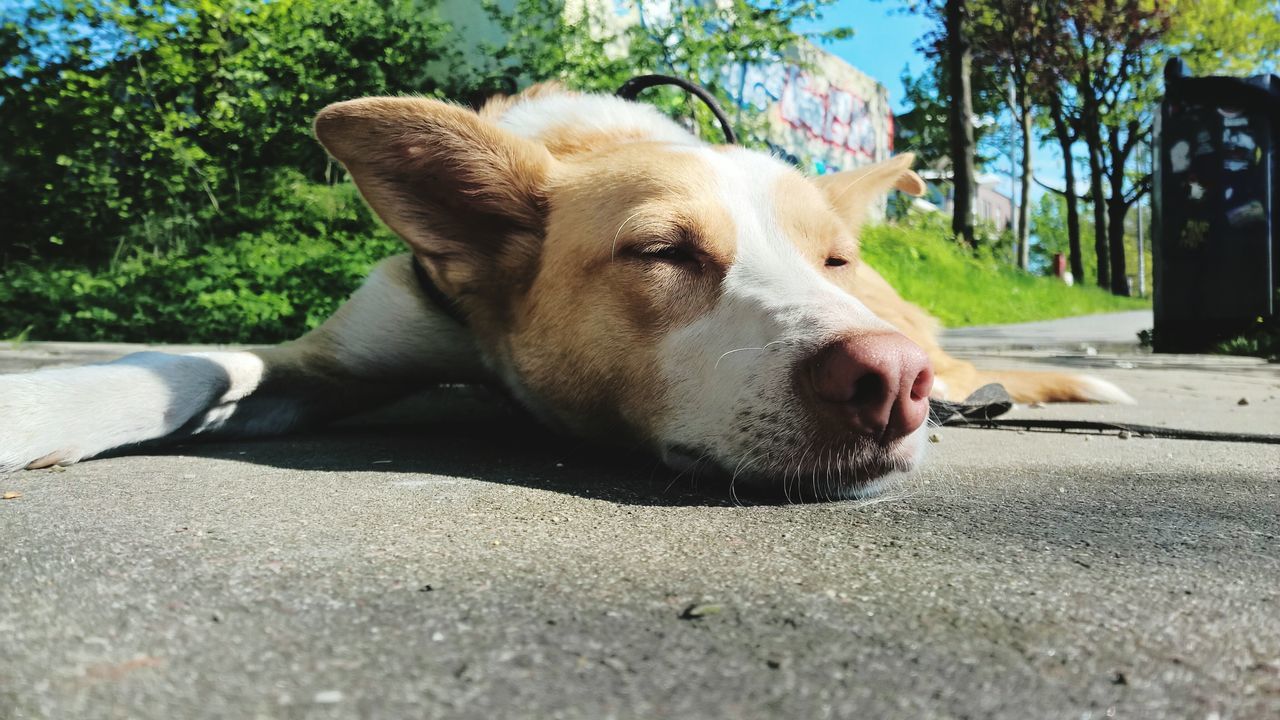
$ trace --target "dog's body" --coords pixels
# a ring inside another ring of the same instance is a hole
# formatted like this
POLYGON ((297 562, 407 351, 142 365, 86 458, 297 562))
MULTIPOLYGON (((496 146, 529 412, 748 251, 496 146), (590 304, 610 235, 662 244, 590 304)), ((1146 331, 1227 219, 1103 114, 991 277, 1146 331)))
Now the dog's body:
POLYGON ((983 373, 944 354, 933 336, 935 323, 857 259, 856 228, 867 208, 893 186, 916 194, 924 188, 906 156, 858 170, 808 180, 769 156, 735 147, 709 147, 648 106, 542 85, 513 98, 499 98, 476 113, 439 102, 407 98, 374 98, 331 105, 316 120, 317 137, 351 174, 372 207, 414 252, 380 262, 367 281, 331 319, 299 340, 268 349, 177 355, 142 352, 109 364, 0 377, 0 471, 74 462, 117 447, 173 436, 209 433, 272 435, 372 408, 424 385, 484 382, 500 386, 543 422, 573 435, 644 442, 675 467, 701 460, 758 483, 834 488, 838 494, 857 493, 888 472, 913 466, 922 451, 927 397, 962 398, 984 382, 1001 381, 1018 401, 1129 401, 1122 391, 1098 379, 1045 373, 983 373), (412 262, 461 314, 461 323, 424 290, 412 262))

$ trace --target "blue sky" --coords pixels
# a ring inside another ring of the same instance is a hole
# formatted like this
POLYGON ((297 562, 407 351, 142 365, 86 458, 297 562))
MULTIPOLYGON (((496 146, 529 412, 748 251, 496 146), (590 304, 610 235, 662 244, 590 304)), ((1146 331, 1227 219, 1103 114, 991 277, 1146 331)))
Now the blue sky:
POLYGON ((902 103, 904 92, 901 78, 904 68, 909 67, 912 75, 918 75, 927 65, 926 61, 915 49, 916 41, 930 29, 932 24, 928 19, 903 12, 904 3, 899 0, 839 0, 823 10, 823 20, 804 24, 799 29, 804 32, 828 30, 838 27, 852 27, 856 33, 850 39, 826 44, 824 48, 877 79, 888 88, 895 113, 907 109, 902 103))

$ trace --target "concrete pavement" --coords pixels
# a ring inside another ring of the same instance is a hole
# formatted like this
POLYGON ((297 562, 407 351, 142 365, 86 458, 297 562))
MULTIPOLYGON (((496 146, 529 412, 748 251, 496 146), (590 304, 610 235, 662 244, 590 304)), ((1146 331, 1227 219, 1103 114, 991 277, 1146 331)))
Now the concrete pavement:
POLYGON ((1138 349, 1138 332, 1152 329, 1154 324, 1152 310, 1133 311, 1100 315, 1072 317, 1039 322, 946 329, 943 334, 947 348, 954 351, 965 350, 982 352, 1013 349, 1017 350, 1054 348, 1078 350, 1089 347, 1122 352, 1138 349))
MULTIPOLYGON (((1280 716, 1280 455, 1274 446, 944 428, 925 468, 873 501, 795 506, 739 506, 698 492, 643 456, 609 454, 548 437, 478 399, 454 396, 448 412, 399 429, 369 428, 250 443, 200 443, 0 478, 0 490, 22 494, 0 503, 0 718, 691 717, 1112 717, 1263 718, 1280 716)), ((1280 374, 1273 365, 1233 358, 1088 354, 1047 344, 981 359, 988 365, 1082 368, 1117 382, 1139 400, 1139 406, 1019 408, 1021 416, 1106 419, 1280 433, 1280 374)), ((0 353, 6 369, 75 360, 80 350, 37 344, 0 353)))

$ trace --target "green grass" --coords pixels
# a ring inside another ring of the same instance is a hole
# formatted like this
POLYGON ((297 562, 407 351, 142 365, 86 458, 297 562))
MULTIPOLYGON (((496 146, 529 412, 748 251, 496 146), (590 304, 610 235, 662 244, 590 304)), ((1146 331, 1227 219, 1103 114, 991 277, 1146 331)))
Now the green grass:
POLYGON ((862 234, 862 257, 895 287, 903 297, 921 306, 949 327, 1024 322, 1064 317, 1150 308, 1150 300, 1119 297, 1094 287, 1068 287, 1057 279, 1024 273, 996 260, 974 255, 956 243, 944 226, 934 220, 917 220, 907 224, 886 224, 866 228, 862 234))

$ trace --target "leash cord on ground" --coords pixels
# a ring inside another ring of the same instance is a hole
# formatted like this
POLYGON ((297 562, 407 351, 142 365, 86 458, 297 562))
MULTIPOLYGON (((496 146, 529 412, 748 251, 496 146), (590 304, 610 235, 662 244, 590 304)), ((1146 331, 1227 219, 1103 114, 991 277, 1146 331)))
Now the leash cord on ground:
POLYGON ((1168 439, 1275 444, 1280 444, 1280 435, 1238 433, 1183 429, 1139 424, 1065 420, 1054 420, 984 419, 969 421, 961 417, 952 419, 943 425, 949 427, 965 427, 975 429, 1026 430, 1040 432, 1053 432, 1078 434, 1127 433, 1133 436, 1168 439))
POLYGON ((1114 434, 1124 437, 1132 436, 1169 439, 1270 444, 1280 444, 1280 435, 1239 433, 1186 429, 1127 423, 1053 419, 995 419, 1013 408, 1014 402, 1004 387, 996 382, 981 387, 963 401, 930 400, 930 420, 935 426, 1083 434, 1114 434))

